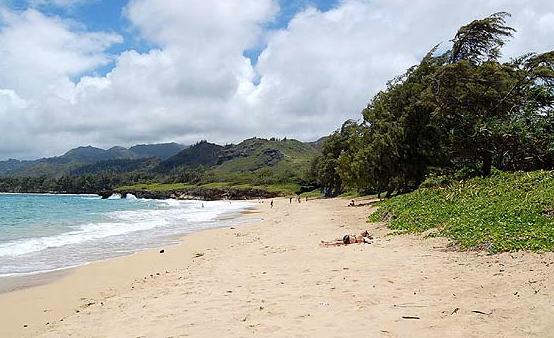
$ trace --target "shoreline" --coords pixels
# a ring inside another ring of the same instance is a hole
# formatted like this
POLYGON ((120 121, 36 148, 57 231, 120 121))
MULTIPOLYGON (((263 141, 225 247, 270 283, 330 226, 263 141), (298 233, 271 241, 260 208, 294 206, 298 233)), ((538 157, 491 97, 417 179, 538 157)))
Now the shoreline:
POLYGON ((165 247, 164 255, 155 249, 84 266, 49 284, 0 295, 0 336, 45 337, 74 336, 173 336, 177 335, 250 337, 314 336, 431 337, 470 337, 502 335, 507 337, 546 336, 553 331, 554 254, 509 253, 493 255, 477 252, 455 252, 449 250, 447 239, 408 235, 389 236, 390 232, 383 224, 366 224, 372 206, 346 207, 349 201, 342 199, 320 200, 289 204, 288 199, 275 199, 274 209, 265 203, 245 215, 262 221, 221 228, 211 229, 184 236, 179 244, 165 247), (357 233, 367 229, 376 238, 372 243, 323 248, 319 241, 336 239, 347 233, 357 233))
MULTIPOLYGON (((0 292, 0 336, 34 336, 38 332, 31 329, 42 329, 45 323, 55 323, 58 316, 62 318, 79 312, 78 308, 82 306, 83 300, 102 298, 106 297, 115 290, 122 290, 130 283, 140 278, 146 278, 156 273, 161 274, 156 266, 167 257, 179 253, 188 252, 193 254, 193 248, 186 248, 185 243, 196 237, 202 238, 226 229, 244 226, 259 220, 249 215, 255 207, 249 206, 243 210, 225 212, 215 218, 214 222, 222 221, 226 223, 222 225, 193 232, 182 235, 175 235, 175 242, 169 244, 137 251, 127 254, 90 262, 81 265, 48 272, 40 272, 13 289, 5 289, 0 292), (131 271, 123 275, 117 272, 128 268, 128 263, 133 263, 131 271), (17 305, 11 308, 9 313, 2 311, 7 305, 17 305), (238 223, 228 223, 230 221, 243 219, 238 223), (27 317, 28 312, 34 312, 34 316, 27 317), (85 297, 76 297, 77 294, 89 295, 85 297), (52 294, 56 294, 56 299, 48 297, 52 294), (163 249, 164 253, 159 252, 163 249)), ((171 263, 166 266, 164 273, 179 267, 182 263, 175 260, 170 258, 171 263)), ((190 258, 183 263, 191 262, 194 258, 190 258)))
POLYGON ((215 229, 219 229, 231 226, 234 226, 252 221, 246 217, 255 207, 250 205, 241 210, 234 210, 226 211, 215 217, 210 223, 222 223, 215 226, 200 230, 188 233, 172 235, 166 238, 167 244, 159 243, 147 248, 137 249, 134 251, 126 252, 119 255, 111 256, 101 259, 84 262, 77 265, 64 267, 51 270, 47 270, 3 276, 0 276, 0 295, 25 289, 39 286, 51 283, 72 273, 76 270, 89 265, 108 261, 114 259, 130 256, 141 252, 158 250, 164 247, 168 247, 180 244, 186 236, 199 232, 215 229))

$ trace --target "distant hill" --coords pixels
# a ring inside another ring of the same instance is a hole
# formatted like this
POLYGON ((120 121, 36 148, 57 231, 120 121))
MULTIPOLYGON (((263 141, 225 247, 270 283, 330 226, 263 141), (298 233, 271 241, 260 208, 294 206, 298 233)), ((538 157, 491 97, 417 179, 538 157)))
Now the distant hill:
POLYGON ((293 139, 283 140, 252 138, 244 141, 236 145, 231 145, 224 148, 219 158, 217 170, 221 172, 253 172, 266 167, 277 167, 282 162, 292 164, 306 164, 319 153, 312 145, 298 141, 293 139))
POLYGON ((292 139, 285 139, 281 140, 273 139, 250 138, 239 143, 223 146, 203 141, 182 151, 176 155, 161 163, 156 170, 160 172, 167 172, 173 169, 183 168, 193 168, 201 166, 206 170, 208 179, 213 181, 247 183, 256 182, 260 183, 280 181, 284 182, 300 180, 309 167, 310 162, 320 151, 313 145, 292 139))
POLYGON ((6 161, 0 161, 0 175, 2 175, 11 171, 17 170, 23 166, 28 162, 26 161, 21 161, 13 159, 10 159, 6 161))
POLYGON ((117 146, 106 150, 91 146, 84 146, 72 149, 60 156, 29 161, 12 160, 0 162, 0 176, 23 176, 32 177, 45 176, 57 178, 66 175, 77 176, 102 173, 115 174, 135 173, 134 177, 171 177, 171 179, 185 180, 191 175, 204 182, 223 182, 263 184, 289 182, 302 182, 309 167, 311 160, 320 153, 320 142, 306 143, 292 139, 273 139, 249 138, 237 144, 221 145, 203 141, 189 147, 174 143, 139 145, 127 148, 117 146))
POLYGON ((152 158, 132 159, 117 159, 101 161, 92 164, 81 166, 70 171, 70 175, 77 176, 88 174, 110 173, 114 174, 132 172, 140 170, 146 171, 156 167, 160 162, 159 158, 151 157, 152 158))
POLYGON ((167 171, 177 167, 191 167, 206 166, 208 167, 217 164, 219 155, 224 147, 206 141, 202 141, 181 151, 175 155, 162 162, 157 171, 167 171))
MULTIPOLYGON (((49 176, 58 177, 66 174, 82 172, 76 169, 85 166, 89 166, 103 161, 126 160, 137 160, 151 158, 156 158, 163 160, 178 153, 180 151, 186 147, 176 143, 166 143, 164 144, 139 145, 127 148, 117 146, 106 150, 90 146, 85 146, 72 149, 62 155, 57 157, 45 158, 32 161, 20 161, 16 160, 0 161, 0 176, 49 176)), ((133 164, 138 167, 151 165, 151 161, 147 164, 139 161, 133 164)), ((111 164, 100 164, 98 168, 111 165, 120 166, 122 163, 115 162, 111 164)), ((93 167, 89 167, 83 171, 97 171, 93 167)), ((129 166, 123 165, 123 167, 133 168, 133 166, 129 166)))
POLYGON ((323 136, 325 137, 322 137, 317 140, 312 142, 308 142, 308 144, 312 145, 315 148, 321 151, 322 148, 325 141, 330 137, 326 136, 323 136))
POLYGON ((148 198, 168 198, 173 192, 205 199, 219 198, 238 198, 285 195, 297 193, 312 192, 315 188, 310 171, 312 160, 321 153, 317 143, 306 143, 292 139, 275 139, 249 138, 237 144, 220 145, 203 141, 188 147, 172 143, 153 145, 138 145, 130 148, 114 147, 106 150, 90 146, 79 147, 70 150, 61 156, 28 161, 11 160, 0 162, 0 191, 9 192, 51 192, 74 193, 96 193, 108 197, 115 191, 124 191, 148 198), (159 189, 163 190, 163 195, 157 194, 159 189))
POLYGON ((142 158, 156 157, 163 161, 164 161, 180 152, 181 151, 186 148, 185 146, 177 143, 164 143, 160 144, 149 144, 137 145, 130 148, 128 150, 142 158))
MULTIPOLYGON (((137 157, 127 149, 123 147, 113 147, 107 150, 102 149, 90 146, 85 147, 80 147, 70 150, 60 157, 63 159, 84 163, 94 163, 100 161, 110 160, 115 159, 131 159, 137 157)), ((55 162, 55 159, 49 158, 50 162, 55 162)))

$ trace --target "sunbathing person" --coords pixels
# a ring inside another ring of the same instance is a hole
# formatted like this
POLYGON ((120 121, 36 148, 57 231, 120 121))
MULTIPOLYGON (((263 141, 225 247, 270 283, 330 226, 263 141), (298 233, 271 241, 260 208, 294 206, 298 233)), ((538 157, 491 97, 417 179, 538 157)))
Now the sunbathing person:
POLYGON ((358 243, 362 243, 371 244, 373 239, 373 237, 369 234, 367 230, 358 235, 352 235, 348 234, 344 236, 343 237, 342 239, 338 239, 334 241, 327 242, 325 241, 321 241, 321 245, 326 246, 337 246, 353 244, 358 243))

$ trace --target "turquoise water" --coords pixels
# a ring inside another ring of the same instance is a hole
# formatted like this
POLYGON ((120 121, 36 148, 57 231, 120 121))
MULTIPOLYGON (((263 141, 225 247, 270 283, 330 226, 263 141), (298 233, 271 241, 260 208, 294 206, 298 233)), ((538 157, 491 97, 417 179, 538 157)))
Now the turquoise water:
POLYGON ((67 268, 110 257, 128 254, 139 250, 174 242, 177 235, 223 225, 216 218, 223 213, 242 210, 247 207, 248 203, 236 202, 215 202, 127 199, 116 198, 104 200, 92 195, 44 195, 22 194, 0 194, 0 277, 35 273, 67 268))

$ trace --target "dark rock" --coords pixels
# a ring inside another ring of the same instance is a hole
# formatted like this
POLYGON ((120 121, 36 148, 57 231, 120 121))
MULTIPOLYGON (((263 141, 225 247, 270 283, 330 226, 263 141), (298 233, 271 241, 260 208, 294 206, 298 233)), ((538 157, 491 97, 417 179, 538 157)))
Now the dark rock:
POLYGON ((102 199, 107 199, 111 196, 112 196, 114 192, 112 191, 101 191, 97 193, 97 194, 101 196, 102 199))
POLYGON ((126 191, 120 191, 121 194, 132 194, 138 198, 151 199, 168 199, 172 198, 177 199, 196 199, 209 201, 216 200, 243 200, 263 198, 274 198, 278 196, 277 193, 255 188, 240 189, 231 187, 215 188, 194 187, 190 188, 167 191, 132 190, 126 191))
POLYGON ((158 252, 161 254, 165 253, 165 251, 166 250, 162 249, 158 252))
POLYGON ((268 148, 263 150, 256 160, 257 169, 259 169, 265 167, 272 167, 276 165, 283 159, 284 159, 284 155, 280 150, 268 148))

